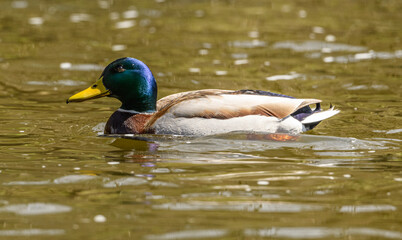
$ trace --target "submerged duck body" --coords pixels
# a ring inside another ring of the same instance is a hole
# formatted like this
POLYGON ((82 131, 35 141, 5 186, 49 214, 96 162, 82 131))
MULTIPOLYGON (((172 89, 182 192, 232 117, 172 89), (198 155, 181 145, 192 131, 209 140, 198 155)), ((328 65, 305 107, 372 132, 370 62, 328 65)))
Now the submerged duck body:
POLYGON ((149 68, 142 62, 133 58, 121 58, 111 63, 106 67, 98 81, 89 88, 70 97, 67 102, 79 102, 105 96, 117 98, 122 102, 122 106, 114 112, 107 122, 105 128, 105 134, 140 134, 147 133, 185 135, 204 135, 219 134, 237 131, 298 134, 313 128, 323 120, 337 114, 340 110, 329 109, 323 112, 320 106, 321 99, 298 99, 284 95, 258 90, 229 90, 209 89, 179 93, 167 96, 157 101, 157 87, 156 82, 149 68), (313 104, 317 105, 314 110, 308 106, 313 104))

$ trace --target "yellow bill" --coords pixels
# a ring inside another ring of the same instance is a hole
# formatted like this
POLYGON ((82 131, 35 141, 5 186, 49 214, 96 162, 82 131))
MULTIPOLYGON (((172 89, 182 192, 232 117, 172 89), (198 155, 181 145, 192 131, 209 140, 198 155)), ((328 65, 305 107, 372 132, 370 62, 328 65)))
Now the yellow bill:
POLYGON ((103 97, 109 95, 110 95, 110 91, 104 86, 103 81, 102 82, 103 78, 102 76, 100 79, 95 82, 92 86, 74 95, 67 99, 66 103, 73 102, 80 102, 92 99, 103 97))

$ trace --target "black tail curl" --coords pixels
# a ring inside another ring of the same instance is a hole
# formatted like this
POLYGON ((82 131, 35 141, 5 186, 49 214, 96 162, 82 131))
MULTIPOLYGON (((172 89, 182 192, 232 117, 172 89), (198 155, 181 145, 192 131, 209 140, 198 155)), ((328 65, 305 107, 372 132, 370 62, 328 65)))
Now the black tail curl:
MULTIPOLYGON (((291 114, 291 116, 300 121, 304 120, 307 117, 317 112, 318 112, 322 111, 320 103, 316 103, 316 106, 314 110, 311 109, 310 106, 306 106, 302 108, 298 109, 298 110, 291 114)), ((306 129, 306 131, 313 129, 316 126, 321 122, 316 122, 312 123, 304 124, 304 126, 306 129)))

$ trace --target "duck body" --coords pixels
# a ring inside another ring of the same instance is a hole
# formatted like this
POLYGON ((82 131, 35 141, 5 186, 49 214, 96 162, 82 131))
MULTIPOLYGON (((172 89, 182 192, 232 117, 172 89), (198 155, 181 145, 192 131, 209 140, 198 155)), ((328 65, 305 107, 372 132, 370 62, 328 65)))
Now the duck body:
POLYGON ((142 133, 185 135, 194 135, 199 136, 226 133, 236 131, 297 134, 312 129, 323 120, 337 114, 340 110, 329 109, 323 112, 320 106, 321 99, 298 99, 284 95, 260 90, 229 90, 209 89, 172 94, 156 101, 156 82, 149 68, 139 60, 131 58, 122 58, 113 62, 106 67, 98 81, 89 88, 70 97, 66 102, 77 102, 105 96, 114 97, 122 101, 122 106, 112 114, 105 126, 105 134, 144 134, 142 133), (308 105, 317 105, 313 111, 308 105))

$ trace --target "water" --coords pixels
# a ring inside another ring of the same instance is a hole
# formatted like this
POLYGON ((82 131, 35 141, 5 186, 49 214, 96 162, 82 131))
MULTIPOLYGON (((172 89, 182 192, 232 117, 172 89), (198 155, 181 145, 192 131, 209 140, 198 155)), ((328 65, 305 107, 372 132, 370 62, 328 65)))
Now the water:
POLYGON ((401 33, 400 28, 402 4, 398 1, 322 1, 318 2, 276 1, 181 1, 166 0, 146 1, 57 1, 5 0, 0 3, 0 123, 0 237, 7 239, 189 239, 402 239, 401 96, 401 33), (293 96, 323 99, 326 109, 331 103, 342 112, 292 141, 284 142, 273 141, 262 134, 235 133, 197 138, 152 135, 119 137, 98 135, 105 121, 118 106, 118 100, 100 99, 77 104, 65 105, 65 99, 94 82, 109 62, 124 55, 139 58, 149 65, 158 81, 159 97, 182 91, 207 88, 269 90, 293 96))

